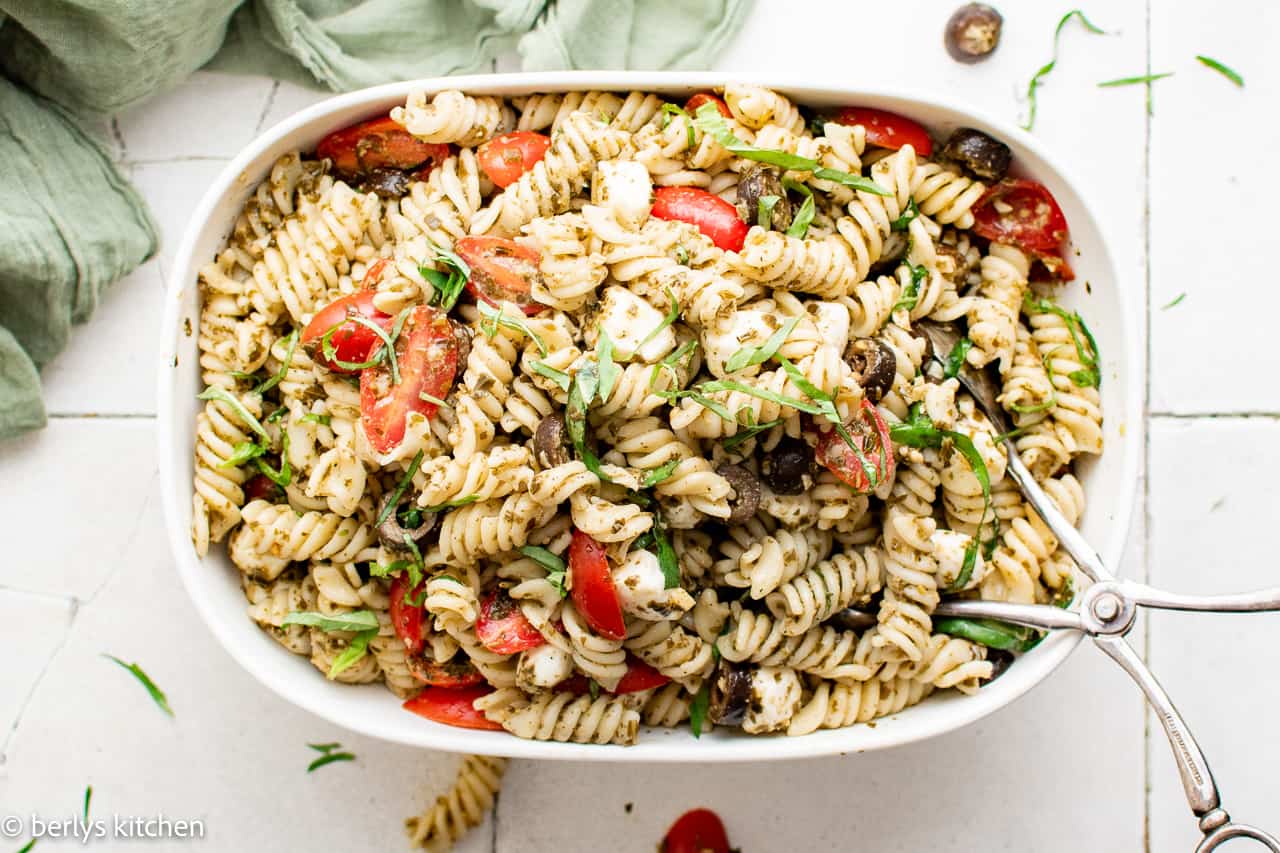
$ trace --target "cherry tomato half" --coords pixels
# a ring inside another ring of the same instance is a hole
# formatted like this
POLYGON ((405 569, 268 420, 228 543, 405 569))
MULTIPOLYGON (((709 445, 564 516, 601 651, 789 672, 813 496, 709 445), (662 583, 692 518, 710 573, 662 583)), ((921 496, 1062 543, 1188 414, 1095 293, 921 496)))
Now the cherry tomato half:
POLYGON ((919 156, 926 157, 932 154, 933 143, 926 129, 916 122, 898 114, 878 109, 861 107, 846 107, 837 113, 834 120, 838 124, 863 126, 866 132, 866 141, 870 144, 883 148, 898 149, 909 143, 919 156))
POLYGON ((722 116, 726 118, 731 118, 732 114, 726 103, 722 99, 711 93, 697 93, 691 97, 684 106, 685 111, 691 115, 696 116, 698 108, 708 103, 713 103, 722 116))
POLYGON ((489 694, 494 689, 486 684, 464 687, 428 687, 402 704, 404 709, 431 720, 453 726, 474 729, 501 730, 503 726, 490 720, 472 706, 475 700, 489 694))
POLYGON ((716 813, 707 809, 699 808, 687 812, 675 821, 664 838, 660 849, 662 853, 729 853, 729 844, 726 831, 722 822, 716 813))
POLYGON ((476 634, 481 644, 491 651, 501 654, 513 654, 542 645, 547 641, 524 615, 518 604, 512 599, 504 588, 498 587, 481 602, 480 611, 475 627, 476 634))
POLYGON ((387 330, 392 326, 393 318, 377 309, 373 303, 374 293, 369 289, 341 297, 318 311, 307 325, 301 336, 301 342, 314 360, 336 373, 357 373, 357 369, 344 368, 338 363, 359 364, 366 362, 381 340, 374 330, 350 318, 362 317, 387 330), (322 338, 331 329, 335 330, 330 337, 334 358, 330 359, 323 353, 322 338))
POLYGON ((429 143, 418 140, 387 115, 355 124, 329 134, 316 146, 317 157, 330 159, 339 172, 350 176, 359 175, 375 168, 390 168, 406 170, 419 169, 419 177, 450 155, 448 144, 429 143))
POLYGON ((702 189, 693 187, 660 187, 655 192, 651 214, 660 219, 681 221, 694 225, 718 247, 727 251, 740 251, 750 228, 739 216, 735 207, 726 201, 702 189))
POLYGON ((505 301, 520 306, 526 315, 534 315, 546 307, 534 301, 532 295, 532 285, 542 277, 539 267, 542 257, 536 249, 504 238, 485 236, 469 236, 458 239, 453 249, 470 267, 471 272, 466 285, 476 297, 496 306, 505 301))
POLYGON ((496 186, 504 188, 515 182, 526 172, 543 159, 551 143, 550 137, 531 131, 514 131, 494 138, 480 146, 477 155, 480 166, 496 186))
POLYGON ((1031 180, 1006 178, 988 189, 973 207, 975 223, 973 229, 977 234, 993 241, 1010 244, 1029 252, 1057 252, 1068 237, 1068 226, 1064 215, 1055 199, 1044 185, 1031 180))
MULTIPOLYGON (((893 477, 895 465, 894 452, 887 425, 875 405, 863 398, 860 419, 847 425, 847 430, 876 474, 877 485, 893 477)), ((819 434, 815 455, 816 460, 859 493, 868 493, 874 489, 854 449, 841 437, 835 428, 819 434)))
MULTIPOLYGON (((394 578, 390 586, 390 618, 394 629, 410 656, 417 656, 422 652, 425 642, 423 631, 424 607, 420 604, 416 606, 405 601, 406 594, 409 590, 407 576, 403 573, 394 578)), ((426 581, 419 584, 409 596, 417 601, 426 581)))
POLYGON ((1060 249, 1051 251, 1035 252, 1029 277, 1029 281, 1041 283, 1060 284, 1072 281, 1075 277, 1074 271, 1060 249))
POLYGON ((261 500, 275 502, 284 497, 284 493, 280 486, 263 474, 257 474, 249 479, 242 487, 244 492, 246 501, 261 500))
POLYGON ((430 419, 437 411, 437 405, 422 398, 421 393, 443 400, 454 381, 458 360, 458 344, 447 314, 427 306, 417 306, 408 316, 395 343, 395 349, 401 382, 395 385, 389 359, 362 371, 360 377, 361 421, 371 446, 377 453, 385 453, 398 446, 404 435, 408 412, 415 411, 430 419))
POLYGON ((603 545, 582 531, 574 529, 569 551, 568 569, 570 577, 572 599, 578 611, 597 634, 610 640, 621 640, 626 638, 626 629, 619 597, 616 590, 603 545))
POLYGON ((420 656, 407 656, 406 662, 411 674, 419 681, 429 686, 460 688, 484 683, 484 676, 468 661, 464 660, 447 662, 442 664, 427 660, 420 656))

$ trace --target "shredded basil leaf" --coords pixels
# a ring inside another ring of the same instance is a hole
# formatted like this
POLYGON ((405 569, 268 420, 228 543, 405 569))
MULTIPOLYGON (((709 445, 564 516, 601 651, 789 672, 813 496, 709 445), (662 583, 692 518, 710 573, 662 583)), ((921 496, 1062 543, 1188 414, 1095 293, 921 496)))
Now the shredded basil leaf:
POLYGON ((688 251, 683 244, 677 244, 675 248, 676 262, 686 266, 691 258, 688 251))
POLYGON ((615 346, 605 329, 602 326, 599 330, 599 336, 596 355, 597 359, 597 374, 598 378, 597 395, 602 404, 607 402, 614 388, 621 371, 614 360, 615 346))
POLYGON ((1037 91, 1043 80, 1055 68, 1058 56, 1059 39, 1062 31, 1069 21, 1074 18, 1078 18, 1087 31, 1094 34, 1106 34, 1104 30, 1094 25, 1084 14, 1081 10, 1075 9, 1064 15, 1059 21, 1055 29, 1053 39, 1053 51, 1051 60, 1040 68, 1033 76, 1028 84, 1026 98, 1029 110, 1027 122, 1022 126, 1024 130, 1031 131, 1037 115, 1037 91))
POLYGON ((968 353, 974 345, 973 341, 966 337, 962 337, 956 343, 947 357, 944 367, 944 378, 956 378, 963 367, 968 353))
POLYGON ((679 318, 680 307, 675 295, 669 286, 665 291, 671 303, 669 312, 660 324, 651 331, 641 340, 636 349, 638 350, 655 338, 664 330, 673 324, 679 318))
POLYGON ((1172 308, 1184 301, 1187 295, 1186 292, 1182 292, 1170 302, 1162 306, 1162 310, 1167 310, 1172 308))
POLYGON ((22 847, 16 853, 30 853, 36 845, 39 839, 35 838, 32 838, 22 847))
POLYGON ((747 367, 764 363, 774 356, 802 318, 797 316, 790 319, 773 333, 764 344, 758 347, 748 347, 739 350, 732 355, 725 365, 726 372, 735 373, 747 367))
POLYGON ((325 426, 331 425, 331 416, 327 414, 308 413, 303 415, 299 419, 300 422, 310 422, 325 426))
POLYGON ((665 129, 673 116, 678 116, 682 117, 686 120, 687 140, 686 149, 693 149, 696 144, 696 138, 693 119, 685 109, 673 103, 664 103, 662 110, 664 114, 663 118, 662 129, 665 129))
POLYGON ((392 577, 409 568, 414 564, 409 560, 396 560, 388 564, 384 565, 372 562, 368 564, 369 573, 371 577, 383 578, 392 577))
POLYGON ((664 576, 664 589, 672 589, 680 586, 681 578, 679 563, 673 546, 665 531, 659 515, 655 514, 652 529, 651 527, 653 542, 657 552, 658 561, 664 576))
POLYGON ((737 392, 792 408, 810 414, 825 414, 824 410, 819 404, 779 394, 768 389, 755 387, 733 380, 713 380, 697 386, 701 391, 709 393, 724 391, 737 392))
MULTIPOLYGON (((610 481, 609 477, 603 472, 600 461, 586 442, 586 419, 587 403, 582 381, 585 370, 580 370, 577 375, 570 391, 566 411, 566 427, 576 451, 588 470, 604 481, 610 481)), ((591 389, 593 396, 595 388, 593 383, 591 389)), ((590 380, 594 383, 594 377, 590 380)))
POLYGON ((706 718, 709 704, 710 679, 705 679, 690 705, 690 715, 689 720, 690 728, 695 738, 700 738, 706 718))
POLYGON ((680 364, 686 356, 692 353, 699 346, 696 339, 687 342, 654 366, 650 374, 650 388, 656 395, 670 394, 674 392, 659 391, 656 386, 659 377, 663 371, 669 371, 675 377, 676 365, 680 364))
POLYGON ((356 372, 378 365, 385 356, 386 350, 380 347, 377 351, 372 353, 369 360, 362 362, 348 362, 338 357, 332 341, 333 335, 346 324, 347 320, 345 319, 327 329, 321 337, 321 351, 326 360, 349 372, 356 372))
POLYGON ((421 400, 431 403, 439 407, 449 409, 453 408, 448 402, 440 398, 434 396, 421 390, 418 395, 421 400))
POLYGON ((670 460, 658 468, 649 471, 640 485, 640 489, 648 489, 668 479, 682 460, 678 457, 670 460))
POLYGON ((352 753, 346 752, 332 752, 314 760, 307 768, 307 772, 310 773, 319 768, 329 764, 337 762, 354 761, 355 757, 352 753))
MULTIPOLYGON (((378 629, 374 628, 360 633, 351 639, 347 648, 334 659, 326 677, 331 680, 339 674, 352 666, 365 656, 367 652, 369 641, 378 634, 378 629)), ((338 761, 332 754, 325 757, 338 761)), ((325 759, 317 759, 317 762, 321 762, 325 759)))
POLYGON ((1239 73, 1218 61, 1209 57, 1197 54, 1196 58, 1201 64, 1220 73, 1232 82, 1239 87, 1244 87, 1244 79, 1239 73))
POLYGON ((784 421, 780 418, 765 423, 750 425, 731 436, 722 439, 722 446, 727 451, 731 451, 741 444, 759 433, 771 429, 784 421))
POLYGON ((816 209, 812 191, 805 185, 785 176, 782 180, 784 188, 800 193, 804 196, 804 200, 792 219, 792 223, 786 231, 787 236, 798 238, 805 237, 815 215, 816 209))
POLYGON ((1098 348, 1094 336, 1077 312, 1069 312, 1047 299, 1037 299, 1029 291, 1024 300, 1024 309, 1031 313, 1052 313, 1063 320, 1072 338, 1082 368, 1066 375, 1078 387, 1100 387, 1101 376, 1097 361, 1098 348), (1088 341, 1089 349, 1085 348, 1081 335, 1088 341))
POLYGON ((197 395, 197 399, 208 401, 216 400, 227 404, 240 419, 256 433, 264 438, 270 439, 265 429, 255 416, 251 414, 241 401, 224 389, 218 386, 209 386, 201 394, 197 395))
POLYGON ((765 195, 758 198, 757 203, 757 207, 756 224, 763 229, 768 231, 771 227, 773 211, 781 196, 773 195, 765 195))
POLYGON ((432 284, 434 291, 433 302, 446 312, 452 309, 471 274, 470 268, 466 262, 453 252, 438 246, 431 244, 433 252, 432 262, 445 265, 447 274, 429 267, 420 267, 419 272, 432 284))
POLYGON ((93 791, 92 785, 88 785, 85 790, 82 816, 85 824, 88 824, 90 807, 93 791))
POLYGON ((903 308, 909 312, 915 308, 918 302, 920 293, 920 286, 928 275, 928 269, 923 265, 913 265, 903 257, 903 264, 909 271, 911 280, 904 289, 899 299, 892 308, 893 312, 903 308))
POLYGON ((570 385, 572 381, 572 377, 567 373, 551 367, 542 361, 532 360, 529 365, 535 372, 551 380, 566 393, 570 390, 570 385))
POLYGON ((1139 84, 1144 84, 1168 77, 1173 76, 1174 72, 1165 72, 1160 73, 1120 78, 1097 83, 1097 86, 1101 88, 1116 87, 1139 84))
POLYGON ((128 663, 113 655, 103 653, 102 657, 110 660, 131 673, 146 690, 155 704, 163 711, 171 717, 175 716, 173 711, 168 702, 166 695, 140 667, 137 663, 128 663))
POLYGON ((232 453, 228 458, 219 464, 220 468, 236 467, 263 455, 267 451, 262 445, 252 442, 240 442, 234 446, 232 453))
POLYGON ((282 621, 282 625, 295 624, 319 628, 325 631, 355 631, 376 630, 379 626, 376 614, 369 610, 358 610, 350 612, 329 615, 317 612, 295 611, 289 613, 282 621))
POLYGON ((380 526, 386 519, 394 508, 398 506, 403 493, 422 464, 424 457, 424 450, 419 450, 413 459, 410 466, 399 481, 390 498, 385 504, 376 519, 375 526, 380 526))
POLYGON ((341 744, 337 742, 321 744, 307 744, 308 747, 321 753, 326 754, 341 747, 341 744))
POLYGON ((1043 635, 1031 628, 991 619, 972 619, 941 617, 933 621, 933 632, 956 636, 987 647, 1015 652, 1024 652, 1032 648, 1039 642, 1043 635))
POLYGON ((567 566, 562 558, 545 548, 538 546, 523 546, 517 550, 536 562, 547 571, 547 579, 556 589, 562 598, 568 593, 564 585, 567 566))
POLYGON ((966 587, 972 578, 978 554, 979 544, 976 539, 971 539, 966 546, 961 570, 952 584, 945 588, 943 592, 954 592, 962 590, 966 587))
POLYGON ((292 360, 299 338, 299 331, 295 328, 286 339, 287 343, 285 356, 276 372, 253 389, 253 393, 262 394, 278 385, 285 377, 291 365, 292 360))
POLYGON ((580 367, 574 377, 574 385, 580 393, 584 412, 596 397, 599 387, 599 366, 597 361, 585 360, 580 367))
POLYGON ((292 481, 292 471, 288 456, 290 444, 289 433, 286 431, 281 433, 282 447, 279 470, 272 469, 261 456, 254 459, 255 464, 260 472, 282 488, 289 486, 292 481))
POLYGON ((438 513, 468 505, 476 502, 480 500, 480 496, 476 494, 465 496, 437 505, 426 507, 424 512, 431 513, 438 513))
POLYGON ((698 108, 694 124, 705 133, 710 133, 723 148, 740 157, 790 170, 811 172, 815 178, 829 180, 877 195, 887 196, 891 193, 870 179, 838 170, 822 167, 818 161, 781 151, 758 148, 743 142, 734 136, 727 123, 714 104, 708 103, 698 108))
POLYGON ((549 351, 541 337, 534 332, 524 320, 507 316, 502 309, 494 307, 483 300, 478 300, 477 305, 480 314, 491 322, 491 331, 486 330, 486 336, 492 339, 496 334, 498 326, 503 326, 523 333, 533 340, 543 358, 548 357, 549 351))
POLYGON ((907 232, 911 222, 919 216, 919 211, 918 206, 914 198, 910 198, 907 207, 899 217, 891 222, 891 231, 896 232, 907 232))

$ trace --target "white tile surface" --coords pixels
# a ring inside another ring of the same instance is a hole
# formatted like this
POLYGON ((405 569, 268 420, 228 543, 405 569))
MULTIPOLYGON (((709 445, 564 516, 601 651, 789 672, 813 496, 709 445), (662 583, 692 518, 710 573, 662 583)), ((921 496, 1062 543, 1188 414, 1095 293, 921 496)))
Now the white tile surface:
MULTIPOLYGON (((200 623, 172 571, 155 496, 152 420, 143 418, 56 418, 46 432, 0 446, 0 517, 9 547, 0 568, 0 635, 17 649, 0 678, 0 812, 78 813, 84 784, 95 785, 94 811, 203 817, 211 830, 208 849, 402 849, 401 819, 443 789, 457 759, 381 744, 333 729, 265 691, 226 657, 200 623), (140 662, 168 693, 178 717, 166 720, 129 675, 98 656, 105 651, 140 662), (360 758, 306 775, 307 741, 341 741, 360 758)), ((1048 682, 1003 713, 950 737, 892 752, 801 763, 715 768, 513 763, 494 826, 468 838, 465 851, 651 850, 675 816, 698 804, 716 807, 744 849, 1184 851, 1195 837, 1159 728, 1145 739, 1139 694, 1104 657, 1085 648, 1048 682)), ((1153 306, 1188 292, 1182 306, 1152 313, 1153 407, 1187 413, 1278 409, 1274 386, 1251 379, 1268 366, 1262 320, 1277 308, 1255 232, 1277 187, 1266 158, 1280 132, 1269 114, 1280 78, 1267 61, 1278 22, 1271 6, 1234 0, 1194 16, 1167 0, 1151 2, 1151 70, 1176 70, 1178 76, 1158 83, 1150 130, 1150 200, 1146 182, 1148 131, 1142 87, 1098 90, 1096 82, 1147 71, 1147 3, 1125 0, 1085 10, 1113 35, 1092 37, 1072 23, 1063 34, 1058 66, 1041 90, 1037 131, 1077 176, 1114 241, 1122 286, 1145 291, 1149 208, 1153 306), (1246 129, 1246 144, 1209 139, 1214 156, 1193 155, 1210 109, 1216 126, 1246 129), (1244 71, 1249 87, 1241 92, 1192 61, 1202 51, 1244 71), (1187 346, 1208 328, 1235 329, 1211 348, 1187 346)), ((203 73, 153 102, 96 126, 150 202, 166 238, 160 256, 108 292, 97 315, 45 374, 50 409, 59 414, 153 414, 152 362, 163 278, 191 209, 219 169, 252 135, 328 94, 262 79, 203 73)), ((1026 0, 1002 1, 1006 32, 999 52, 986 64, 964 68, 948 60, 939 45, 942 25, 959 0, 916 0, 880 5, 763 1, 718 67, 786 72, 848 82, 957 94, 996 116, 1017 120, 1027 79, 1051 55, 1053 27, 1065 9, 1026 0), (798 21, 821 21, 826 40, 792 37, 798 21)), ((1181 589, 1224 590, 1268 584, 1270 552, 1255 531, 1277 515, 1267 476, 1278 464, 1276 421, 1158 420, 1150 434, 1151 505, 1139 508, 1122 573, 1181 589)), ((1266 771, 1280 756, 1265 708, 1274 705, 1276 619, 1170 615, 1149 622, 1150 658, 1206 748, 1234 815, 1280 828, 1280 804, 1266 771)), ((1143 647, 1145 621, 1131 637, 1143 647)))
POLYGON ((1159 82, 1151 139, 1152 405, 1155 410, 1180 412, 1275 411, 1280 407, 1280 385, 1254 379, 1280 371, 1280 353, 1265 344, 1275 336, 1266 320, 1280 310, 1280 291, 1264 284, 1267 250, 1242 223, 1259 222, 1272 216, 1270 200, 1280 191, 1280 176, 1273 167, 1271 155, 1280 145, 1280 123, 1275 122, 1273 108, 1280 96, 1280 74, 1269 38, 1280 28, 1280 6, 1228 0, 1209 14, 1186 14, 1172 3, 1152 4, 1152 70, 1175 72, 1176 76, 1159 82), (1230 129, 1237 144, 1196 172, 1208 179, 1199 189, 1189 186, 1188 140, 1203 132, 1207 106, 1212 109, 1213 126, 1230 129), (1247 87, 1240 89, 1194 60, 1196 54, 1210 55, 1243 73, 1247 87), (1187 346, 1210 329, 1231 329, 1231 334, 1215 336, 1213 347, 1187 346), (1160 310, 1183 292, 1187 296, 1179 306, 1160 310))
MULTIPOLYGON (((1152 511, 1151 582, 1160 587, 1192 593, 1222 593, 1277 586, 1274 550, 1265 534, 1280 513, 1280 498, 1269 484, 1280 477, 1280 424, 1272 419, 1230 419, 1201 422, 1158 419, 1151 429, 1152 511), (1186 489, 1187 460, 1212 458, 1213 464, 1196 467, 1195 489, 1186 489)), ((1224 806, 1235 820, 1256 822, 1274 833, 1280 829, 1280 792, 1274 783, 1274 768, 1280 761, 1280 741, 1275 737, 1273 709, 1280 696, 1274 674, 1280 670, 1280 615, 1270 614, 1244 616, 1155 613, 1150 618, 1151 664, 1199 741, 1221 787, 1224 806)), ((1160 853, 1189 850, 1198 836, 1167 744, 1156 720, 1151 720, 1151 850, 1160 853)))

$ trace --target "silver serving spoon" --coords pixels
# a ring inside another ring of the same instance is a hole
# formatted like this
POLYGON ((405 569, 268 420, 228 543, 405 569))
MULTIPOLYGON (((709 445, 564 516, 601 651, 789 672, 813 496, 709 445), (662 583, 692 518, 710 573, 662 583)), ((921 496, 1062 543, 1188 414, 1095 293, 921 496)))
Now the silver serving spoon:
MULTIPOLYGON (((1280 853, 1280 840, 1257 827, 1233 822, 1221 805, 1218 788, 1201 749, 1162 686, 1124 637, 1133 626, 1138 605, 1170 610, 1224 612, 1280 611, 1280 588, 1223 596, 1183 595, 1116 578, 1080 534, 1060 512, 1021 461, 1010 439, 1004 438, 1009 474, 1064 548, 1093 583, 1077 597, 1078 610, 1065 610, 1052 606, 969 600, 942 602, 934 612, 940 616, 995 619, 1042 629, 1066 629, 1084 632, 1137 682, 1156 712, 1171 745, 1190 808, 1198 820, 1202 836, 1196 852, 1211 851, 1233 838, 1252 838, 1275 853, 1280 853)), ((1009 424, 997 399, 1000 385, 988 371, 976 370, 965 363, 957 376, 1001 436, 1009 432, 1009 424)), ((936 358, 951 352, 962 335, 953 325, 921 320, 915 326, 930 339, 936 358)), ((836 616, 847 627, 862 628, 876 624, 875 615, 847 609, 836 616)))

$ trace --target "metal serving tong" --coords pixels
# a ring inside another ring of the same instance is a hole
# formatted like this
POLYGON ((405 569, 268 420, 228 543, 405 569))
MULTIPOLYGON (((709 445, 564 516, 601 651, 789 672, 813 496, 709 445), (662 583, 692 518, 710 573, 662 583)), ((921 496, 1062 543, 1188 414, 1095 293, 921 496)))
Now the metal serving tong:
MULTIPOLYGON (((1138 605, 1169 610, 1223 612, 1280 611, 1280 588, 1232 595, 1210 596, 1176 594, 1115 577, 1081 535, 1060 512, 1020 460, 1010 439, 1004 438, 1009 473, 1064 548, 1093 583, 1076 597, 1078 610, 1066 610, 1053 606, 970 600, 943 602, 934 611, 939 616, 995 619, 1041 629, 1068 629, 1085 633, 1132 677, 1154 708, 1170 742, 1188 801, 1203 835, 1195 851, 1211 851, 1235 837, 1254 839, 1274 853, 1280 853, 1280 840, 1257 827, 1233 822, 1221 805, 1218 788, 1201 749, 1163 687, 1124 637, 1134 625, 1138 605)), ((1001 407, 996 402, 999 384, 989 373, 963 366, 957 376, 1001 435, 1010 429, 1001 407)), ((950 353, 962 335, 953 325, 921 321, 915 325, 929 337, 938 358, 950 353)), ((867 614, 845 610, 845 622, 865 622, 867 614)))

